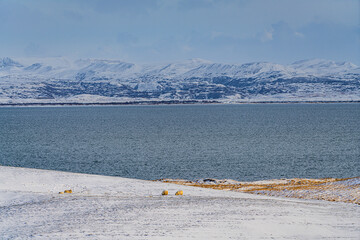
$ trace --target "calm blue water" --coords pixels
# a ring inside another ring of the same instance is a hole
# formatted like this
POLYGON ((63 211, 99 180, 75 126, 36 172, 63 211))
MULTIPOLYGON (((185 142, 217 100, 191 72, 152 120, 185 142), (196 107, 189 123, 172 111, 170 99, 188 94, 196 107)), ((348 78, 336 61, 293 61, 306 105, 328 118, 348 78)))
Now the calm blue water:
POLYGON ((208 177, 217 178, 227 178, 239 180, 252 180, 291 177, 351 177, 360 175, 360 104, 252 104, 248 105, 202 105, 180 106, 115 106, 103 107, 18 107, 0 108, 0 165, 16 166, 108 175, 146 179, 173 178, 195 179, 208 177))

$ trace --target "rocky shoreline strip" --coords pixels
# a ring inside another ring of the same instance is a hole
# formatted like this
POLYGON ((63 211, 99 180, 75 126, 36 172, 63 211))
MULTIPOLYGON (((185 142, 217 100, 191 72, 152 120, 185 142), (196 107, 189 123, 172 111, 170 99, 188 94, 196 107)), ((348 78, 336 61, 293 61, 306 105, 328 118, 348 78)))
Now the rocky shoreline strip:
POLYGON ((360 177, 355 177, 353 178, 335 178, 313 179, 302 178, 282 179, 248 182, 242 182, 226 179, 222 180, 207 178, 209 179, 203 179, 191 181, 179 179, 164 179, 154 180, 168 183, 172 183, 182 185, 216 189, 221 190, 226 190, 271 196, 307 199, 311 199, 340 202, 351 203, 360 205, 360 177))
POLYGON ((39 106, 106 106, 141 105, 184 105, 207 104, 316 104, 349 103, 360 103, 360 100, 336 101, 338 100, 330 101, 332 100, 324 101, 310 101, 303 100, 285 101, 243 101, 231 102, 212 100, 149 100, 145 101, 126 101, 92 102, 34 102, 4 103, 0 103, 0 107, 10 107, 39 106))

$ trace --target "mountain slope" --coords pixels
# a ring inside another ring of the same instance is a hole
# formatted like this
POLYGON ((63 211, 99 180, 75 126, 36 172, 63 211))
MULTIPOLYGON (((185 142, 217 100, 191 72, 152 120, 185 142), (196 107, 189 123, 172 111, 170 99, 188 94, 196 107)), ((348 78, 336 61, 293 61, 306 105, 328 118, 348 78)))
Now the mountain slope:
POLYGON ((91 102, 157 101, 172 100, 214 100, 222 102, 279 101, 360 101, 360 68, 352 63, 314 59, 298 61, 289 65, 283 65, 265 62, 247 63, 243 65, 215 63, 200 59, 195 59, 179 62, 155 65, 141 65, 115 60, 83 59, 72 62, 62 58, 56 59, 37 59, 33 61, 16 61, 9 58, 1 58, 0 63, 0 103, 41 103, 72 102, 76 103, 91 102))

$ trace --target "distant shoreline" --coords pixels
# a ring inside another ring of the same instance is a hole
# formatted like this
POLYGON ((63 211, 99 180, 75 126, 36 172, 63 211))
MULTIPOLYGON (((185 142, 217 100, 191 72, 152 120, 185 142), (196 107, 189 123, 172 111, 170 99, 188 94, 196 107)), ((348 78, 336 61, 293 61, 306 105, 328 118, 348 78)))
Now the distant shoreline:
POLYGON ((225 102, 207 100, 205 101, 192 100, 184 101, 170 100, 165 101, 139 101, 117 102, 95 102, 81 103, 77 102, 69 103, 66 102, 50 103, 0 103, 0 107, 23 106, 113 106, 136 105, 182 105, 205 104, 235 104, 233 105, 240 104, 317 104, 340 103, 360 103, 360 100, 338 101, 260 101, 238 102, 233 102, 229 103, 225 102))

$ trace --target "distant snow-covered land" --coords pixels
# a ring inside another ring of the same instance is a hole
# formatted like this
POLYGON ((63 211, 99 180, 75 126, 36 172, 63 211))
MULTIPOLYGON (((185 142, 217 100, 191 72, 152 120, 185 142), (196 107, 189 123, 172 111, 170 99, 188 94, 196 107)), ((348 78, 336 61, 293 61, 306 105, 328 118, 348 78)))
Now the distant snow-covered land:
POLYGON ((64 58, 24 59, 15 60, 8 58, 0 58, 0 104, 35 103, 100 103, 123 102, 156 101, 213 101, 229 103, 245 102, 292 101, 360 101, 360 67, 348 62, 337 62, 326 60, 305 60, 286 65, 263 62, 248 63, 240 65, 232 64, 215 63, 200 59, 195 59, 164 64, 142 65, 113 60, 85 59, 71 61, 64 58))
POLYGON ((182 186, 167 183, 103 176, 0 166, 0 239, 359 239, 360 231, 360 207, 354 204, 309 200, 291 199, 261 196, 237 192, 182 186), (71 189, 74 193, 58 194, 67 189, 71 189), (160 195, 164 189, 170 191, 168 196, 160 195), (185 193, 181 196, 173 195, 180 189, 185 193))

